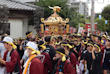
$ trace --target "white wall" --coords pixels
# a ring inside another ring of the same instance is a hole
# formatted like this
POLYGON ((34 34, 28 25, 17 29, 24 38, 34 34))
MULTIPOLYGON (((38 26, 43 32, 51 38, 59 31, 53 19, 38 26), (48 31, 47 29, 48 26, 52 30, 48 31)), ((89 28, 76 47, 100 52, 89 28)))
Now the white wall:
POLYGON ((34 29, 35 26, 27 26, 29 27, 29 31, 33 31, 32 32, 34 36, 37 34, 35 27, 34 29))
POLYGON ((36 26, 28 26, 28 19, 27 18, 25 19, 9 19, 9 21, 8 21, 10 24, 10 37, 14 38, 15 39, 21 37, 26 38, 25 32, 26 33, 28 31, 32 31, 34 36, 36 33, 36 29, 33 28, 36 26))
POLYGON ((10 37, 15 38, 22 37, 22 31, 23 31, 22 27, 23 23, 22 24, 22 19, 9 19, 10 27, 10 37))
POLYGON ((26 38, 26 35, 25 35, 27 31, 32 31, 33 35, 36 35, 36 29, 34 27, 36 26, 32 26, 28 25, 28 19, 23 19, 23 23, 22 28, 23 26, 22 31, 23 29, 22 36, 22 37, 26 38))
POLYGON ((28 19, 26 18, 27 19, 23 19, 22 32, 22 37, 25 38, 26 37, 26 33, 29 29, 28 28, 28 19))

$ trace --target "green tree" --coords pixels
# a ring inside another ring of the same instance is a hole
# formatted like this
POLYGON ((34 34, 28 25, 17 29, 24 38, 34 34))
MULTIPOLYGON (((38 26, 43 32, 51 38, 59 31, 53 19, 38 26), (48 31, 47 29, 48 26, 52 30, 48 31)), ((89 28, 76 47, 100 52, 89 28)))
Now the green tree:
POLYGON ((67 1, 69 0, 39 0, 39 2, 37 2, 37 5, 43 8, 44 10, 44 16, 45 20, 47 18, 52 14, 53 14, 53 10, 49 9, 48 5, 49 6, 54 7, 54 6, 58 6, 61 7, 61 11, 62 12, 58 13, 61 17, 65 19, 68 18, 69 18, 69 22, 70 26, 75 27, 77 26, 79 21, 75 21, 81 19, 79 18, 79 14, 76 12, 76 8, 69 8, 68 4, 67 6, 67 1))
POLYGON ((103 31, 107 31, 109 29, 108 26, 109 22, 108 24, 105 24, 105 20, 102 16, 102 19, 97 18, 96 17, 95 22, 97 22, 97 28, 103 31))
POLYGON ((99 15, 101 15, 101 13, 96 13, 95 16, 95 18, 99 18, 99 15))
MULTIPOLYGON (((86 23, 90 23, 90 20, 84 18, 85 16, 80 14, 80 15, 79 19, 80 17, 79 22, 81 27, 85 27, 84 23, 85 24, 86 23)), ((78 25, 77 27, 79 27, 78 25)))
POLYGON ((84 27, 83 28, 86 26, 82 23, 80 23, 80 27, 84 27))
POLYGON ((110 19, 110 4, 106 6, 105 6, 102 11, 101 14, 104 18, 104 19, 108 20, 108 24, 106 26, 106 31, 109 31, 110 33, 110 25, 109 21, 110 19))
POLYGON ((101 13, 101 14, 105 19, 110 20, 110 5, 106 5, 108 6, 104 7, 101 13))
POLYGON ((43 8, 44 8, 44 18, 48 18, 52 13, 53 15, 53 11, 51 9, 50 10, 48 6, 54 7, 55 6, 60 6, 62 10, 61 11, 59 14, 64 18, 66 18, 70 13, 68 11, 68 5, 66 4, 67 2, 67 0, 39 0, 39 2, 37 2, 37 5, 43 8))

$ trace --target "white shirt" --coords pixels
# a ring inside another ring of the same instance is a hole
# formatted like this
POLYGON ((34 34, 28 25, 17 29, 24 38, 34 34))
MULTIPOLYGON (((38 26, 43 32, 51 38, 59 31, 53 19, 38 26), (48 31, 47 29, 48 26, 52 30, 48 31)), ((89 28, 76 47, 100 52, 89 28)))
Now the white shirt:
MULTIPOLYGON (((24 67, 23 74, 24 74, 25 68, 29 60, 29 58, 28 58, 23 67, 24 67)), ((31 62, 30 62, 28 66, 27 73, 25 74, 29 74, 29 73, 31 62)))

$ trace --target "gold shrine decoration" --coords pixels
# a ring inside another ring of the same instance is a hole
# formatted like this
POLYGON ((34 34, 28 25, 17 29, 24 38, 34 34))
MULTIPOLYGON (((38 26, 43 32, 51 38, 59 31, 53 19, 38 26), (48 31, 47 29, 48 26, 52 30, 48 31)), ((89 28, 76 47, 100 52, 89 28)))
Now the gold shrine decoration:
POLYGON ((41 29, 41 33, 44 33, 44 25, 42 24, 40 25, 41 29))
POLYGON ((69 19, 67 17, 65 21, 68 23, 69 21, 69 19))
POLYGON ((66 27, 66 33, 69 33, 69 24, 67 24, 66 27))
POLYGON ((58 28, 55 28, 55 32, 58 32, 58 28))
POLYGON ((44 23, 44 18, 41 18, 41 22, 44 23))
POLYGON ((57 6, 51 7, 49 6, 50 9, 54 9, 53 10, 55 14, 57 12, 55 11, 60 12, 61 8, 62 7, 57 6))
POLYGON ((69 19, 68 18, 64 19, 59 15, 55 12, 60 12, 61 8, 62 7, 57 6, 51 7, 49 6, 50 9, 53 9, 54 13, 52 15, 45 19, 43 18, 41 18, 41 22, 44 23, 40 25, 41 27, 41 32, 44 33, 44 26, 47 28, 45 29, 46 31, 45 35, 53 35, 51 34, 56 35, 64 35, 65 33, 65 25, 66 27, 66 33, 69 33, 69 27, 70 27, 68 23, 69 23, 69 19))
POLYGON ((41 22, 45 24, 43 25, 58 25, 59 23, 63 25, 67 25, 65 24, 69 22, 69 19, 67 17, 64 21, 61 17, 50 17, 46 20, 43 19, 45 18, 41 18, 41 22))
POLYGON ((69 22, 69 19, 67 17, 65 20, 56 13, 56 11, 60 12, 61 8, 62 7, 57 6, 51 7, 49 6, 50 9, 53 9, 54 13, 55 14, 53 14, 49 17, 47 19, 41 18, 41 22, 45 24, 43 25, 51 25, 52 27, 52 25, 56 26, 54 25, 58 26, 60 22, 61 25, 67 25, 65 24, 69 22))

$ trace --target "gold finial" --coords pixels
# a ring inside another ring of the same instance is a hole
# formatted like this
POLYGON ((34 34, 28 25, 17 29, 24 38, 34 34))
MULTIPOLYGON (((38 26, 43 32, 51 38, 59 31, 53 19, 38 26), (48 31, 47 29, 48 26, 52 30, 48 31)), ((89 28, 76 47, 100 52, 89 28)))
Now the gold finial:
POLYGON ((70 19, 66 18, 66 22, 69 22, 69 20, 70 19))
POLYGON ((61 7, 57 6, 51 7, 49 6, 50 9, 53 9, 54 13, 56 13, 56 11, 60 13, 61 7))
POLYGON ((41 18, 41 22, 44 23, 44 18, 41 18))

